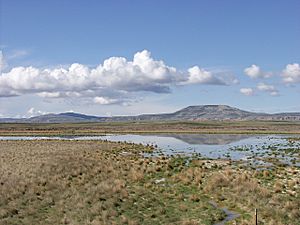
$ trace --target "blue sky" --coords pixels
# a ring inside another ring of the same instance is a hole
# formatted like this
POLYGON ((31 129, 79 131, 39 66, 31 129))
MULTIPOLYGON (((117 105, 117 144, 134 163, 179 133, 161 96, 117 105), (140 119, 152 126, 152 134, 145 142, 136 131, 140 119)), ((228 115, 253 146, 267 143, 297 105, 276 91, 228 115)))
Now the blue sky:
POLYGON ((30 116, 50 112, 74 111, 83 113, 101 115, 128 115, 144 113, 169 112, 189 105, 212 104, 226 104, 248 110, 268 112, 291 111, 300 111, 300 53, 300 0, 277 0, 249 1, 233 0, 219 1, 215 0, 191 1, 133 1, 53 0, 49 1, 27 0, 0 0, 1 4, 0 45, 1 49, 0 104, 0 116, 30 116))

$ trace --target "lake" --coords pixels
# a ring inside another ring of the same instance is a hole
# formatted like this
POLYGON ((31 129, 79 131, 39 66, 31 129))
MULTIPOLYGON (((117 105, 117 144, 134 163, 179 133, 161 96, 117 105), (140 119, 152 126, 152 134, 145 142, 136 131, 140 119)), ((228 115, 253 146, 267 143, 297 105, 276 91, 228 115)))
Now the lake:
POLYGON ((51 139, 60 140, 100 140, 117 141, 148 144, 157 146, 158 151, 168 155, 177 154, 193 155, 196 154, 201 155, 202 157, 214 159, 223 159, 242 160, 247 161, 253 164, 266 164, 274 161, 275 160, 284 163, 293 164, 300 167, 299 157, 300 151, 300 141, 291 141, 287 138, 299 138, 299 135, 255 135, 233 134, 177 134, 147 134, 139 135, 131 134, 96 136, 87 136, 73 137, 69 136, 61 137, 16 137, 12 136, 4 137, 6 136, 0 137, 0 140, 47 140, 51 139))

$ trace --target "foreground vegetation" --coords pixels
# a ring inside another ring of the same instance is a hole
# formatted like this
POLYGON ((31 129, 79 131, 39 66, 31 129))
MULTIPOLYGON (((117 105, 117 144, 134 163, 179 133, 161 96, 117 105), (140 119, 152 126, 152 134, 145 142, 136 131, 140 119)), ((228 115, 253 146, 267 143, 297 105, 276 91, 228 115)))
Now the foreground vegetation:
POLYGON ((259 213, 259 224, 282 224, 295 225, 299 224, 300 212, 300 172, 299 168, 291 166, 275 167, 262 170, 251 169, 241 164, 226 160, 207 160, 196 157, 172 156, 168 157, 161 154, 156 154, 152 157, 144 157, 155 149, 151 146, 147 146, 125 143, 114 143, 103 141, 75 141, 37 140, 33 141, 0 141, 0 224, 178 224, 215 224, 227 217, 221 207, 225 207, 235 212, 238 217, 226 224, 254 224, 253 212, 256 207, 259 213))
POLYGON ((300 134, 300 122, 296 121, 173 121, 169 122, 163 121, 149 121, 151 122, 138 121, 134 122, 112 122, 90 123, 48 124, 26 124, 0 123, 0 136, 9 135, 7 136, 34 135, 99 135, 109 133, 184 133, 227 134, 296 134, 300 134))

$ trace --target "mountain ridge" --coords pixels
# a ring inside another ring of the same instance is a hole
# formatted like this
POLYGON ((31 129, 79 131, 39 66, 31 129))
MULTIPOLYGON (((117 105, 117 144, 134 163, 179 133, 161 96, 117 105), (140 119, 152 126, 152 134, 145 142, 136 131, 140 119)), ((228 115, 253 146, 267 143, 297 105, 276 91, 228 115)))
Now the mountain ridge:
POLYGON ((71 112, 66 112, 55 114, 53 113, 27 118, 16 119, 12 118, 0 118, 0 123, 66 123, 89 122, 104 122, 137 121, 203 121, 207 120, 218 121, 260 120, 277 120, 296 121, 300 121, 300 112, 274 113, 275 114, 252 112, 248 111, 226 105, 192 105, 171 113, 151 114, 144 114, 133 116, 114 116, 110 117, 89 115, 71 112))

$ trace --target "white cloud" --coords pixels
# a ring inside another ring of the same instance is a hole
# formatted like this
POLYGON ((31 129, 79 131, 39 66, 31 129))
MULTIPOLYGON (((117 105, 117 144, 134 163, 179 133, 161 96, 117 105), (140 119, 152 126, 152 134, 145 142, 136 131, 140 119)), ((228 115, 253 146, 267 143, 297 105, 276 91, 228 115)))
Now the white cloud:
POLYGON ((101 104, 99 105, 104 105, 113 104, 117 102, 119 100, 114 99, 111 99, 103 97, 98 97, 98 96, 94 98, 94 103, 101 104))
POLYGON ((0 97, 13 97, 18 96, 18 93, 15 91, 10 89, 4 88, 0 88, 0 97))
POLYGON ((33 107, 31 108, 26 112, 29 114, 33 114, 35 110, 33 107))
POLYGON ((260 83, 257 85, 257 89, 260 91, 263 91, 267 92, 272 96, 277 96, 279 95, 279 91, 274 87, 276 86, 266 84, 264 83, 260 83))
POLYGON ((268 93, 272 96, 277 96, 279 95, 279 91, 277 90, 275 86, 266 84, 264 83, 258 83, 256 89, 252 88, 241 88, 239 92, 247 96, 253 96, 257 90, 259 91, 263 91, 268 93))
POLYGON ((257 85, 257 89, 261 91, 265 91, 270 92, 277 90, 276 89, 273 85, 269 85, 264 83, 260 83, 257 85))
POLYGON ((275 91, 270 92, 270 95, 273 96, 278 96, 279 94, 279 92, 277 90, 275 91))
POLYGON ((288 64, 285 69, 284 69, 282 73, 283 81, 286 83, 299 83, 300 81, 300 65, 297 63, 293 63, 295 64, 288 64))
POLYGON ((254 95, 254 90, 251 88, 241 88, 240 91, 240 93, 244 94, 242 95, 250 96, 254 95))
POLYGON ((41 92, 37 94, 38 96, 46 98, 57 98, 61 96, 60 92, 41 92))
POLYGON ((252 78, 256 78, 259 77, 259 76, 261 72, 259 67, 253 64, 254 65, 252 65, 244 70, 245 74, 252 78))
POLYGON ((251 78, 255 79, 256 78, 268 78, 272 76, 272 73, 268 72, 263 72, 260 68, 260 67, 254 64, 252 65, 251 66, 244 69, 244 73, 251 78))
POLYGON ((37 110, 33 107, 32 107, 27 111, 27 115, 30 117, 41 115, 47 114, 48 113, 40 110, 37 110))
POLYGON ((211 72, 204 69, 199 68, 198 66, 195 66, 188 69, 188 71, 189 75, 187 80, 182 83, 185 84, 207 84, 222 85, 226 85, 226 82, 219 77, 214 76, 211 72))
POLYGON ((219 75, 195 66, 185 71, 180 71, 174 67, 166 65, 163 61, 152 59, 150 51, 144 50, 135 54, 132 61, 128 61, 125 57, 112 57, 105 60, 95 68, 90 68, 84 65, 77 63, 72 64, 69 68, 40 69, 35 67, 18 67, 12 68, 9 72, 0 74, 0 97, 12 96, 30 94, 35 94, 45 98, 61 98, 74 97, 89 98, 100 104, 105 103, 104 99, 108 100, 109 104, 124 103, 124 99, 132 98, 134 92, 143 92, 166 93, 170 92, 172 87, 178 85, 198 84, 225 85, 236 83, 236 78, 219 75), (99 96, 103 99, 94 100, 99 96))
POLYGON ((40 92, 36 94, 39 96, 45 98, 56 98, 73 97, 80 97, 83 95, 79 92, 73 91, 67 91, 65 92, 40 92))

